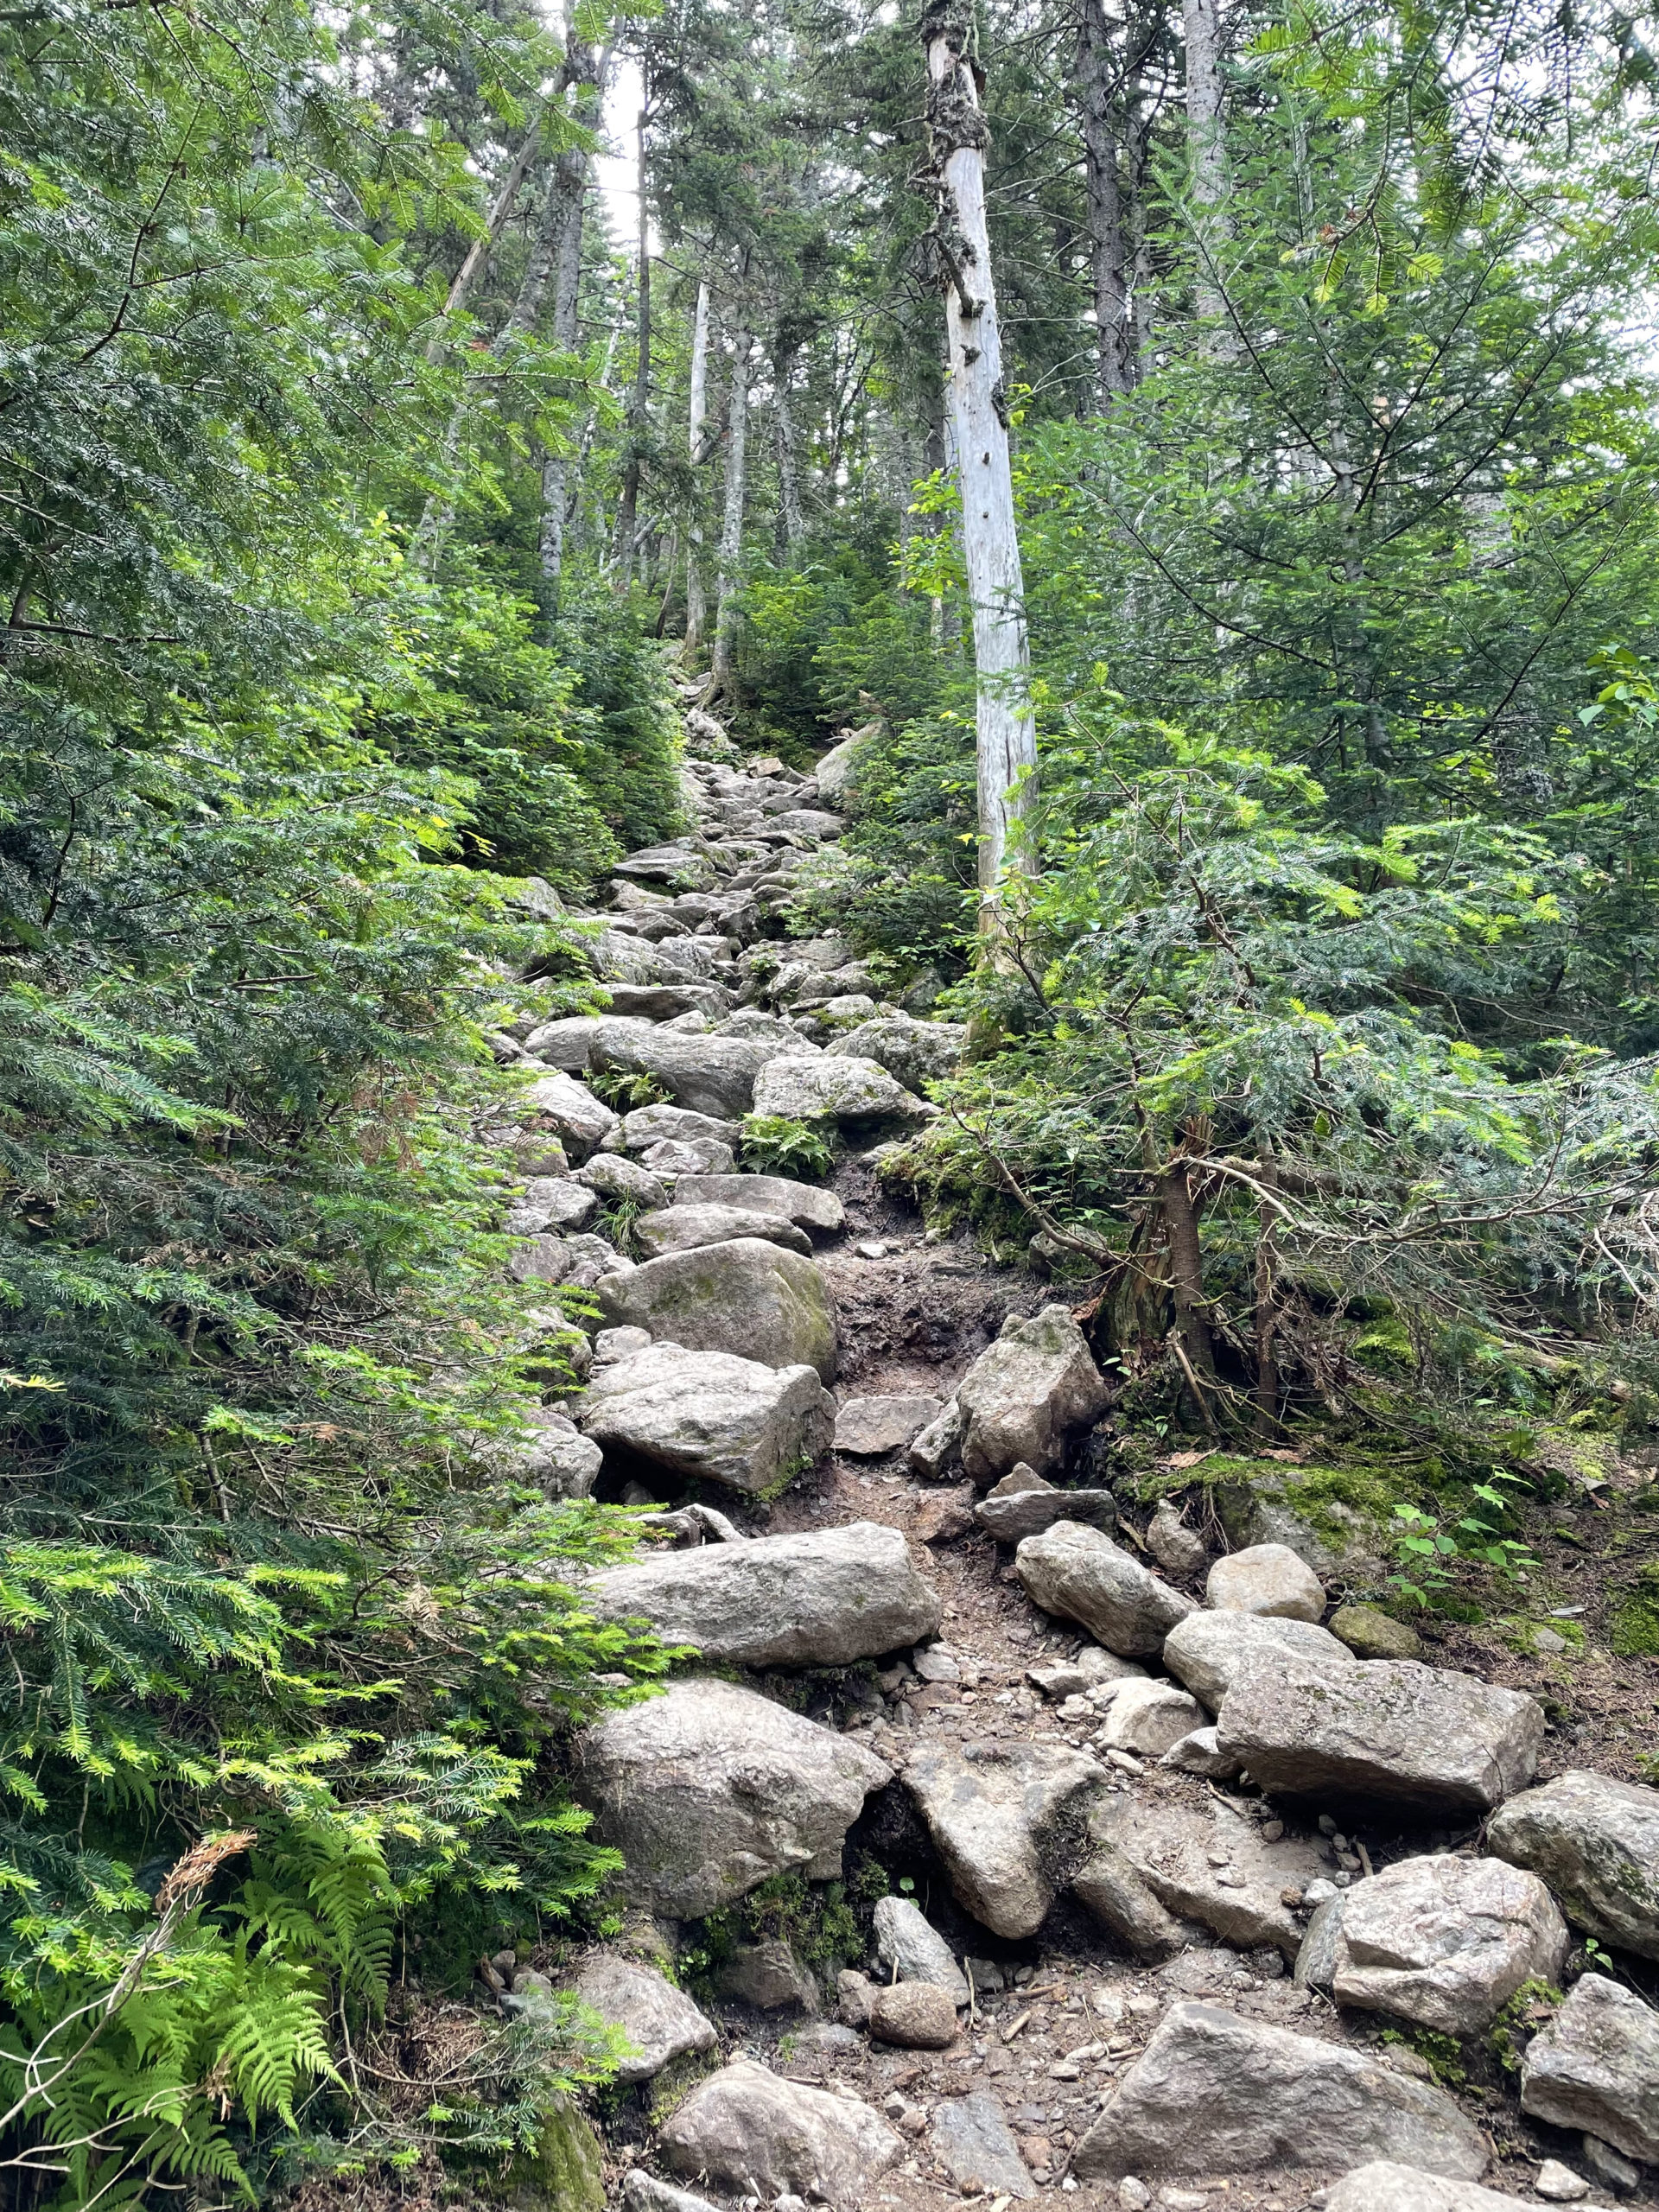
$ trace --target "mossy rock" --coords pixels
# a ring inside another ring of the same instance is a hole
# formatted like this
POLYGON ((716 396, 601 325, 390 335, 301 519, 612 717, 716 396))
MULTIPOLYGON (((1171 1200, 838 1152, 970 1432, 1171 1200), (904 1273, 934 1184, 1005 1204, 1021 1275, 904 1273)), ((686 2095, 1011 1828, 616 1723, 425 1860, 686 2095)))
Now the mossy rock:
POLYGON ((561 2095, 546 2119, 536 2150, 518 2152, 502 2170, 479 2179, 477 2194, 484 2200, 508 2208, 508 2212, 607 2212, 601 2147, 594 2128, 573 2101, 561 2095))
POLYGON ((1609 1640, 1612 1652, 1619 1656, 1659 1656, 1659 1563, 1643 1569, 1635 1586, 1611 1616, 1609 1640))
POLYGON ((1565 1482, 1569 1489, 1595 1489, 1604 1485, 1617 1471, 1619 1464, 1619 1438, 1604 1430, 1551 1424, 1533 1428, 1523 1459, 1529 1470, 1565 1482))
POLYGON ((1287 1545, 1321 1576, 1376 1574, 1387 1556, 1393 1507, 1408 1494, 1397 1478, 1365 1466, 1292 1465, 1277 1461, 1217 1455, 1205 1461, 1193 1477, 1214 1491, 1217 1511, 1234 1548, 1273 1542, 1287 1545))

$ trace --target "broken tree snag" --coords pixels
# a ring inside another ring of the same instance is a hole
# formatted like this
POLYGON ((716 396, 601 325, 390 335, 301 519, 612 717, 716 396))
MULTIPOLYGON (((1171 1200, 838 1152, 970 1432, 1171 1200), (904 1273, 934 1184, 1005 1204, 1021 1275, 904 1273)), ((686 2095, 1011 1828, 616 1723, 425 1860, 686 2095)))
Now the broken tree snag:
POLYGON ((985 206, 984 155, 989 139, 969 52, 972 33, 972 0, 926 0, 919 26, 927 63, 928 159, 919 181, 933 200, 936 217, 924 245, 928 271, 944 294, 949 346, 949 396, 954 426, 977 678, 978 874, 985 925, 995 933, 994 911, 1013 823, 1033 796, 1036 758, 1021 569, 1012 482, 1007 412, 985 206))

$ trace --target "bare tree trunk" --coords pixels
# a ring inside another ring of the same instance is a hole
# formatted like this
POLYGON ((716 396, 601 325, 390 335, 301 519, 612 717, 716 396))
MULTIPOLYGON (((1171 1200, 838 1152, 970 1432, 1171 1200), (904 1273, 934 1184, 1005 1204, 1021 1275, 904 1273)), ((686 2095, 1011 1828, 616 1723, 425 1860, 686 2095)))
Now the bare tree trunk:
POLYGON ((1077 60, 1096 332, 1096 400, 1101 413, 1133 388, 1135 382, 1129 247, 1125 227, 1116 79, 1122 72, 1112 48, 1103 0, 1082 0, 1077 60))
MULTIPOLYGON (((701 467, 708 458, 704 447, 707 406, 707 373, 710 322, 709 283, 700 279, 696 306, 691 350, 688 410, 688 452, 693 471, 701 467)), ((686 563, 686 612, 683 654, 687 666, 691 664, 701 648, 707 619, 702 563, 701 487, 693 482, 691 524, 687 535, 686 563)))
POLYGON ((1216 352, 1231 351, 1226 324, 1227 306, 1219 276, 1219 250, 1230 233, 1226 214, 1227 178, 1222 117, 1219 30, 1217 0, 1183 0, 1189 173, 1196 216, 1198 260, 1193 302, 1200 321, 1211 326, 1216 352))
POLYGON ((925 0, 922 27, 929 79, 927 111, 931 188, 939 209, 931 239, 944 288, 951 397, 977 676, 979 876, 985 925, 995 933, 995 905, 1012 828, 1033 793, 1036 761, 1021 566, 1014 505, 1007 406, 984 197, 984 151, 989 140, 966 54, 972 29, 972 0, 925 0))
POLYGON ((752 334, 741 328, 734 337, 728 405, 723 518, 719 550, 715 632, 712 658, 710 697, 734 698, 735 683, 733 658, 737 618, 737 598, 741 581, 742 531, 747 493, 747 426, 752 334))
MULTIPOLYGON (((550 183, 548 224, 551 232, 551 275, 553 302, 550 337, 556 350, 575 353, 578 343, 582 243, 590 169, 587 152, 572 148, 558 156, 550 183)), ((538 555, 549 623, 556 619, 569 507, 569 455, 550 450, 543 456, 538 555)), ((567 20, 567 65, 588 88, 577 110, 578 119, 587 130, 598 129, 612 52, 607 48, 595 58, 575 41, 573 7, 567 20)))
POLYGON ((637 168, 639 206, 637 298, 638 348, 634 386, 628 410, 630 443, 617 515, 613 590, 626 595, 631 582, 641 463, 641 448, 645 433, 650 391, 651 342, 651 279, 646 129, 649 118, 649 107, 641 107, 637 124, 637 168))
POLYGON ((797 438, 790 406, 789 390, 798 348, 779 348, 773 358, 773 407, 779 482, 779 505, 783 538, 786 551, 792 551, 805 532, 800 494, 797 438))

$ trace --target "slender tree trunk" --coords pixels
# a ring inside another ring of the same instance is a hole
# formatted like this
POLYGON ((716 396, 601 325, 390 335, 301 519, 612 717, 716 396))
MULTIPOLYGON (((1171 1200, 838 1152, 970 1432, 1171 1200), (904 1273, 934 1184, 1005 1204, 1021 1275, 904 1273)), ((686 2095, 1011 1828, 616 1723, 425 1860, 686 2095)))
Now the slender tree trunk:
POLYGON ((1219 251, 1230 232, 1226 213, 1227 177, 1222 116, 1219 27, 1217 0, 1183 0, 1189 173, 1196 216, 1198 260, 1193 302, 1200 321, 1212 327, 1212 342, 1217 353, 1231 352, 1226 321, 1227 305, 1219 275, 1219 251))
MULTIPOLYGON (((709 287, 706 280, 699 281, 692 335, 688 411, 688 449, 692 470, 699 470, 709 458, 704 449, 707 412, 707 376, 710 321, 709 287)), ((701 651, 707 618, 702 561, 702 499, 700 485, 693 479, 691 523, 687 534, 686 563, 686 612, 683 653, 688 667, 701 651)))
POLYGON ((1203 1386, 1215 1381, 1214 1353, 1208 1322, 1197 1211, 1190 1191, 1185 1162, 1169 1167, 1163 1175, 1160 1197, 1169 1257, 1171 1287, 1175 1308, 1177 1339, 1191 1371, 1194 1395, 1208 1426, 1214 1426, 1214 1410, 1205 1398, 1203 1386))
POLYGON ((728 402, 724 505, 718 565, 715 633, 712 658, 710 696, 734 700, 735 694, 734 653, 737 618, 737 600, 741 581, 742 533, 747 492, 747 425, 752 334, 744 328, 735 334, 728 402))
POLYGON ((1096 334, 1096 402, 1101 413, 1133 388, 1135 379, 1129 245, 1125 226, 1116 90, 1119 61, 1113 51, 1103 0, 1082 0, 1077 61, 1096 334))
MULTIPOLYGON (((551 236, 550 273, 553 297, 550 338, 556 350, 574 353, 578 344, 582 246, 590 166, 587 152, 571 148, 558 156, 550 181, 548 218, 551 236)), ((546 451, 543 464, 538 555, 548 623, 556 620, 569 502, 569 458, 563 449, 546 451)), ((573 9, 567 19, 567 66, 588 88, 577 111, 578 119, 588 130, 598 129, 612 53, 607 47, 596 58, 575 41, 573 9)))
POLYGON ((614 589, 625 595, 631 584, 641 464, 641 449, 645 433, 649 402, 652 333, 647 147, 648 108, 641 107, 637 127, 637 167, 639 209, 637 296, 638 346, 634 385, 628 411, 630 441, 616 522, 614 589))
POLYGON ((972 27, 971 0, 925 0, 922 26, 929 80, 927 118, 932 188, 939 207, 932 240, 944 283, 950 377, 976 666, 979 870, 985 926, 995 935, 995 904, 1013 825, 1033 794, 1036 760, 1022 575, 1013 493, 1007 414, 984 196, 984 151, 989 140, 966 54, 972 27))
POLYGON ((779 511, 785 550, 791 553, 805 533, 800 493, 797 437, 790 405, 789 386, 797 357, 796 347, 779 348, 773 357, 773 405, 779 485, 779 511))

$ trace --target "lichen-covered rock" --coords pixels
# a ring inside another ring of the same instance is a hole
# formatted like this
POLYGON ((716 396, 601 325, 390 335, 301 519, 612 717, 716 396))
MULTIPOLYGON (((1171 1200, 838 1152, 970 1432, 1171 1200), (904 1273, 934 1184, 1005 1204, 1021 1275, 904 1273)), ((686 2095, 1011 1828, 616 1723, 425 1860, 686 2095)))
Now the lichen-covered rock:
POLYGON ((597 1294, 605 1319, 610 1325, 637 1325, 690 1350, 728 1352, 776 1368, 810 1363, 827 1383, 834 1378, 836 1354, 836 1323, 829 1294, 817 1262, 764 1240, 746 1237, 664 1255, 599 1287, 597 1294))
POLYGON ((844 1224, 844 1208, 834 1191, 779 1176, 756 1174, 721 1173, 686 1175, 676 1184, 675 1205, 724 1205, 747 1207, 784 1217, 804 1229, 826 1235, 838 1232, 844 1224))
POLYGON ((965 1422, 961 1451, 965 1471, 977 1484, 986 1487, 1023 1462, 1040 1476, 1061 1462, 1067 1437, 1096 1420, 1109 1401, 1109 1392, 1068 1308, 1050 1305, 1031 1319, 1009 1318, 996 1341, 975 1362, 959 1385, 956 1401, 965 1422))
POLYGON ((1021 1462, 983 1495, 975 1508, 975 1519, 1001 1542, 1016 1545, 1028 1536, 1042 1533, 1060 1520, 1089 1522, 1109 1521, 1116 1515, 1116 1503, 1109 1491, 1061 1489, 1051 1484, 1021 1462))
POLYGON ((1420 1815, 1454 1816, 1488 1812, 1532 1778, 1542 1737, 1543 1714, 1536 1700, 1523 1694, 1487 1687, 1467 1675, 1402 1662, 1357 1662, 1351 1668, 1313 1666, 1294 1656, 1264 1654, 1246 1661, 1235 1673, 1218 1713, 1219 1743, 1268 1790, 1325 1801, 1356 1801, 1420 1815))
POLYGON ((632 1110, 622 1119, 621 1137, 628 1153, 641 1154, 660 1142, 706 1141, 735 1147, 741 1134, 739 1122, 675 1105, 659 1103, 632 1110))
POLYGON ((1198 2002, 1173 2005, 1109 2104, 1075 2147, 1071 2166, 1079 2178, 1090 2181, 1131 2174, 1248 2173, 1276 2168, 1325 2168, 1384 2157, 1451 2178, 1475 2180, 1485 2171, 1489 2153, 1479 2133, 1444 2090, 1386 2069, 1368 2053, 1281 2030, 1198 2002))
POLYGON ((872 2107, 860 2101, 782 2079, 753 2061, 738 2061, 697 2086, 662 2126, 661 2141, 664 2158, 674 2171, 731 2194, 760 2192, 764 2202, 791 2193, 823 2205, 854 2206, 904 2152, 904 2140, 872 2107))
POLYGON ((959 1064, 966 1044, 966 1025, 919 1020, 906 1014, 887 1014, 861 1022, 826 1048, 831 1057, 866 1058, 877 1063, 910 1091, 919 1094, 926 1083, 945 1077, 959 1064))
POLYGON ((1400 1860, 1338 1897, 1330 1986, 1339 2002, 1402 2018, 1445 2033, 1468 2037, 1485 2029, 1503 2005, 1527 1980, 1558 1981, 1568 1944, 1567 1929, 1548 1891, 1536 1877, 1497 1861, 1446 1855, 1400 1860))
POLYGON ((1497 1856, 1538 1874, 1554 1892, 1570 1922, 1599 1938, 1650 1959, 1659 1960, 1659 1791, 1585 1770, 1573 1770, 1509 1800, 1490 1826, 1487 1847, 1497 1856))
POLYGON ((1196 1610, 1192 1600, 1161 1580, 1099 1529, 1064 1520, 1018 1545, 1014 1569, 1029 1598, 1044 1610, 1081 1623, 1109 1649, 1127 1657, 1158 1653, 1173 1627, 1196 1610))
POLYGON ((854 1057, 807 1056, 797 1052, 771 1059, 754 1078, 753 1111, 807 1122, 830 1118, 849 1122, 923 1119, 938 1111, 910 1093, 874 1061, 854 1057))
POLYGON ((944 1863, 954 1894, 963 1908, 996 1934, 1014 1940, 1034 1935, 1046 1918, 1064 1874, 1055 1861, 1069 1815, 1107 1780, 1106 1770, 1090 1758, 1059 1745, 1037 1743, 982 1744, 958 1750, 926 1741, 910 1758, 904 1777, 944 1863))
POLYGON ((1324 1613, 1325 1600, 1323 1586, 1306 1563, 1286 1545, 1271 1543, 1254 1546, 1218 1559, 1210 1568, 1206 1584, 1206 1605, 1213 1610, 1264 1618, 1281 1618, 1317 1623, 1324 1613))
POLYGON ((583 1160, 620 1128, 619 1117, 575 1077, 556 1069, 537 1077, 523 1092, 520 1103, 550 1123, 572 1155, 583 1160))
POLYGON ((715 2029, 689 1997, 653 1968, 612 1950, 594 1949, 582 1961, 575 1982, 577 1995, 604 2019, 621 2028, 634 2049, 618 2063, 618 2079, 627 2083, 652 2079, 679 2056, 715 2048, 715 2029))
POLYGON ((819 2009, 819 1993, 812 1975, 786 1941, 779 1938, 769 1938, 740 1945, 719 1965, 715 1977, 717 1993, 723 1998, 743 2002, 766 2012, 796 2010, 815 2018, 819 2009))
POLYGON ((589 1497, 604 1460, 601 1448, 582 1434, 569 1417, 548 1408, 535 1408, 524 1415, 518 1439, 494 1444, 487 1454, 491 1465, 506 1479, 537 1485, 550 1499, 566 1500, 589 1497))
POLYGON ((693 1644, 710 1661, 744 1666, 839 1666, 895 1650, 937 1632, 942 1614, 938 1593, 913 1569, 902 1533, 880 1523, 863 1522, 651 1555, 598 1574, 583 1587, 584 1603, 600 1618, 614 1621, 643 1616, 667 1644, 693 1644))
POLYGON ((1424 1652, 1422 1639, 1409 1626, 1373 1605, 1359 1603, 1347 1603, 1336 1609, 1326 1624, 1328 1630, 1359 1659, 1422 1659, 1424 1652))
POLYGON ((912 1471, 927 1480, 947 1479, 958 1467, 964 1417, 954 1399, 948 1402, 939 1415, 918 1434, 908 1449, 907 1464, 912 1471))
POLYGON ((1314 1624, 1270 1617, 1194 1610, 1172 1629, 1163 1646, 1163 1664, 1213 1712, 1218 1709, 1234 1674, 1249 1657, 1284 1653, 1311 1665, 1344 1668, 1354 1664, 1354 1655, 1325 1630, 1314 1624))
POLYGON ((727 1353, 692 1350, 661 1340, 597 1369, 582 1403, 580 1420, 588 1438, 610 1453, 636 1458, 683 1476, 713 1481, 752 1494, 764 1492, 817 1459, 828 1447, 834 1423, 833 1402, 814 1368, 804 1363, 777 1368, 727 1353))
POLYGON ((785 1217, 729 1204, 681 1204, 677 1185, 674 1205, 637 1217, 633 1226, 637 1243, 647 1259, 741 1238, 760 1238, 798 1252, 810 1253, 812 1248, 807 1233, 785 1217))
POLYGON ((1529 2044, 1522 2056, 1521 2102, 1523 2112, 1561 2127, 1583 2131, 1643 2164, 1659 2164, 1659 2013, 1632 1992, 1599 1974, 1586 1974, 1577 1982, 1554 2021, 1529 2044))
POLYGON ((595 1034, 590 1047, 591 1065, 601 1070, 649 1075, 670 1090, 677 1104, 713 1117, 734 1117, 749 1111, 758 1074, 778 1048, 768 1040, 690 1033, 655 1026, 611 1020, 595 1034))
POLYGON ((667 1204, 667 1194, 662 1183, 641 1165, 620 1153, 602 1152, 595 1154, 573 1179, 607 1198, 626 1198, 650 1210, 667 1204))
POLYGON ((598 1839, 620 1849, 626 1861, 620 1885, 633 1901, 675 1918, 700 1918, 734 1901, 772 1874, 798 1867, 816 1880, 839 1874, 842 1841, 868 1793, 891 1779, 891 1770, 862 1746, 734 1683, 695 1679, 675 1681, 655 1699, 611 1715, 578 1739, 580 1794, 595 1812, 598 1839))

